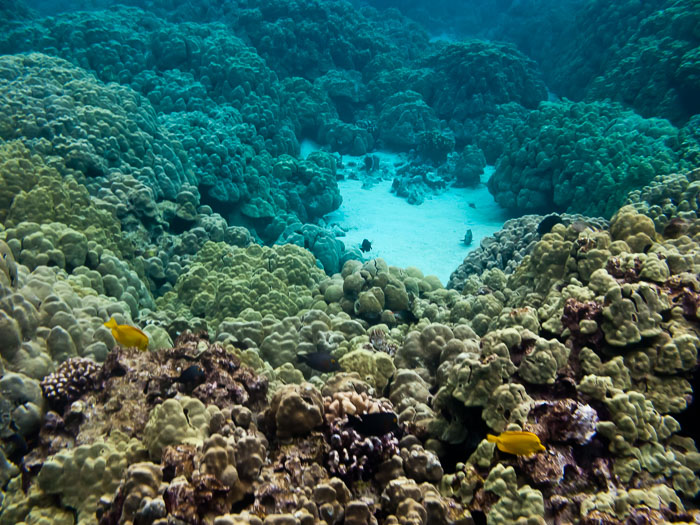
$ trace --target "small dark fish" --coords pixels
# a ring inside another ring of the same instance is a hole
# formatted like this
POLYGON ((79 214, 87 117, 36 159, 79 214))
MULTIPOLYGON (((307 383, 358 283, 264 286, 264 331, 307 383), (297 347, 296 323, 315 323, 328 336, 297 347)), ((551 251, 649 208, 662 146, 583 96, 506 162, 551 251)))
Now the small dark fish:
POLYGON ((402 310, 393 312, 395 318, 398 320, 407 324, 412 324, 418 322, 419 318, 414 315, 412 311, 408 310, 402 310))
POLYGON ((348 414, 348 421, 346 426, 352 428, 360 434, 367 436, 381 436, 390 433, 399 431, 398 418, 394 412, 378 412, 380 413, 362 414, 361 418, 348 414))
POLYGON ((382 396, 388 398, 391 392, 391 386, 396 375, 392 375, 389 379, 382 393, 382 396))
POLYGON ((476 208, 475 203, 471 202, 468 203, 469 207, 476 209, 474 208, 476 208))
POLYGON ((688 221, 681 218, 678 217, 671 219, 664 229, 663 234, 664 238, 677 238, 686 233, 690 225, 688 221))
POLYGON ((10 248, 4 241, 0 241, 0 258, 2 258, 2 266, 6 267, 6 272, 10 281, 10 286, 14 287, 17 283, 17 266, 10 248))
POLYGON ((541 220, 537 228, 537 233, 541 236, 547 233, 549 233, 556 224, 561 224, 563 219, 557 214, 550 214, 541 220))
POLYGON ((471 513, 472 519, 474 523, 474 525, 487 525, 487 521, 485 513, 482 511, 476 510, 472 510, 471 513))
POLYGON ((182 371, 180 375, 175 380, 175 382, 179 382, 191 387, 197 386, 205 381, 206 376, 204 370, 200 366, 196 365, 191 365, 191 366, 182 371))
POLYGON ((29 448, 23 436, 16 432, 15 432, 8 436, 9 437, 2 438, 3 442, 5 455, 12 461, 15 463, 19 463, 24 456, 29 452, 29 448))
POLYGON ((571 223, 572 230, 573 229, 576 233, 580 233, 582 232, 587 228, 590 226, 585 222, 580 220, 576 220, 571 223))
POLYGON ((10 432, 13 424, 12 419, 12 411, 14 407, 13 403, 4 397, 0 397, 0 436, 3 436, 10 432))
POLYGON ((372 249, 372 245, 370 241, 369 240, 365 238, 362 242, 360 248, 362 252, 368 252, 372 249))
POLYGON ((473 234, 471 229, 467 229, 467 230, 463 239, 463 243, 468 246, 473 242, 473 234))
POLYGON ((329 353, 325 352, 316 352, 314 353, 297 355, 297 360, 308 365, 311 368, 323 372, 329 372, 340 371, 341 368, 336 358, 329 353))
POLYGON ((235 348, 242 350, 246 350, 251 346, 247 343, 242 341, 237 340, 231 341, 231 343, 235 348))
POLYGON ((379 158, 374 155, 366 155, 363 160, 364 166, 366 171, 371 173, 376 170, 379 166, 379 158))

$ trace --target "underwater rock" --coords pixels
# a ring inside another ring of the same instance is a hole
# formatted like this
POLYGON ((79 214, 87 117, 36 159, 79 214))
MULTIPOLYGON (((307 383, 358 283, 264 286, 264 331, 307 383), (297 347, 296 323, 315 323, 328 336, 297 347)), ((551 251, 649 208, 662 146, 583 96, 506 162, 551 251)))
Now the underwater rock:
POLYGON ((114 500, 115 504, 110 505, 110 509, 98 508, 97 514, 100 525, 114 525, 120 523, 134 523, 140 520, 153 520, 166 517, 165 503, 159 493, 160 485, 162 481, 162 468, 154 463, 146 462, 131 464, 127 469, 125 477, 117 490, 114 500))
POLYGON ((574 443, 578 445, 589 443, 597 431, 596 426, 599 420, 596 410, 589 405, 583 404, 571 398, 552 401, 538 401, 533 404, 531 411, 534 418, 533 431, 545 442, 553 441, 560 443, 574 443))
POLYGON ((403 440, 400 444, 401 448, 401 456, 403 460, 404 469, 408 477, 418 482, 436 482, 442 479, 443 473, 443 469, 438 458, 433 452, 425 450, 420 444, 414 444, 409 447, 403 446, 403 440))
MULTIPOLYGON (((468 145, 463 148, 461 152, 455 152, 447 156, 447 161, 438 168, 438 175, 443 179, 449 178, 454 180, 455 187, 476 187, 481 181, 481 176, 487 163, 483 153, 478 147, 472 145, 468 145)), ((470 207, 475 207, 475 203, 470 203, 470 207)))

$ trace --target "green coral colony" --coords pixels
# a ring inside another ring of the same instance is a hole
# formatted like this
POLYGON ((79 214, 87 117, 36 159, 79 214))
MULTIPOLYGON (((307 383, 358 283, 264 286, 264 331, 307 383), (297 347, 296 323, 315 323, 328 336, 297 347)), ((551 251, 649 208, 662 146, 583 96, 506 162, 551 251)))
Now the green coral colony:
POLYGON ((40 2, 8 0, 0 12, 0 525, 240 525, 617 524, 700 523, 697 379, 700 338, 700 9, 694 0, 563 1, 543 12, 540 2, 474 2, 467 13, 439 0, 426 17, 426 2, 365 2, 305 0, 103 2, 74 2, 85 11, 56 12, 40 2), (379 149, 401 152, 413 161, 395 174, 397 193, 417 205, 440 187, 477 185, 487 163, 495 167, 487 186, 497 203, 515 216, 471 251, 444 286, 436 277, 363 257, 359 247, 345 245, 323 218, 342 204, 338 181, 355 161, 359 178, 376 176, 379 149), (434 40, 414 18, 430 26, 466 36, 454 41, 434 40), (138 350, 104 324, 142 331, 138 350), (302 141, 315 141, 321 149, 301 156, 302 141))

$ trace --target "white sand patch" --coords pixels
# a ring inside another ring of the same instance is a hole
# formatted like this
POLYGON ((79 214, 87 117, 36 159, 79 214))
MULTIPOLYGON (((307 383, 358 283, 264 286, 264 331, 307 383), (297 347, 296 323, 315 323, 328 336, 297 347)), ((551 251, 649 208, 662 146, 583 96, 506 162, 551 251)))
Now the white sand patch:
MULTIPOLYGON (((343 180, 338 182, 343 202, 340 208, 324 218, 329 225, 335 223, 347 231, 346 236, 338 238, 348 247, 359 247, 365 237, 372 242, 372 250, 364 256, 368 258, 382 257, 389 265, 402 267, 415 266, 427 275, 436 275, 444 285, 448 282, 450 275, 470 251, 479 246, 480 240, 499 230, 508 217, 505 211, 497 205, 483 183, 475 188, 451 188, 443 194, 426 198, 425 202, 418 206, 408 204, 405 199, 396 196, 390 192, 391 180, 380 181, 368 189, 362 189, 360 180, 343 180), (468 247, 461 242, 467 229, 472 229, 473 243, 468 247)), ((493 168, 488 168, 481 181, 486 181, 492 172, 493 168)))

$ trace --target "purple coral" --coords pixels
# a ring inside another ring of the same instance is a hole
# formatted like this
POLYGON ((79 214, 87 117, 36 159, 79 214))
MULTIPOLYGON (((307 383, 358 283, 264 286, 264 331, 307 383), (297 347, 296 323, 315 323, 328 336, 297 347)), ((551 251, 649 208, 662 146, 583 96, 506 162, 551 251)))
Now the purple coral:
POLYGON ((363 436, 351 428, 344 428, 344 420, 336 419, 330 423, 328 441, 331 449, 327 456, 327 465, 330 473, 340 478, 346 483, 350 484, 356 481, 365 481, 370 480, 384 461, 399 453, 399 440, 393 433, 388 433, 381 436, 363 436))
POLYGON ((45 377, 41 383, 43 393, 50 407, 60 412, 68 405, 80 398, 83 393, 94 388, 96 375, 100 369, 98 365, 90 359, 80 358, 70 358, 62 363, 55 372, 45 377))

